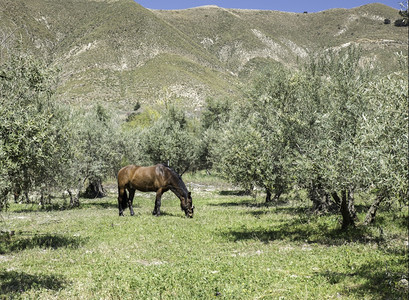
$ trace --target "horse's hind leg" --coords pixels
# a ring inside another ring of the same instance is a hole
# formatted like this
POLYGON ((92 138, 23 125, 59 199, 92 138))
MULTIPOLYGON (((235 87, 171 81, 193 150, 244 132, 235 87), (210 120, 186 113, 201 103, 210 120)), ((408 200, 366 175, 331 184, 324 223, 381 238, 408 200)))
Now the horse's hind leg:
POLYGON ((135 191, 134 189, 130 189, 129 191, 128 206, 129 207, 131 216, 135 215, 134 214, 134 211, 132 206, 134 197, 135 191))
POLYGON ((124 206, 123 204, 125 204, 125 208, 126 206, 127 195, 125 189, 120 187, 119 189, 118 187, 118 200, 119 216, 123 216, 123 212, 124 206))

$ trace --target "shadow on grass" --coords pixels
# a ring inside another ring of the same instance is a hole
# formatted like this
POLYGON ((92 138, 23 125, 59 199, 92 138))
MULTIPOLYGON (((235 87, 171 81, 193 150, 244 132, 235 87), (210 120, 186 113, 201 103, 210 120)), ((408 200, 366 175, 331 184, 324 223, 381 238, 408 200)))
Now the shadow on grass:
POLYGON ((320 276, 325 277, 330 284, 339 284, 348 280, 349 277, 354 277, 364 279, 364 283, 359 285, 354 285, 346 288, 345 294, 349 296, 353 295, 359 299, 363 299, 370 295, 376 299, 407 299, 408 291, 407 286, 402 285, 402 281, 403 277, 407 276, 407 271, 405 267, 407 264, 406 255, 393 255, 389 261, 377 260, 366 263, 362 265, 353 272, 329 272, 327 271, 319 274, 320 276))
POLYGON ((2 271, 0 274, 0 299, 9 299, 20 298, 22 293, 33 289, 36 290, 45 289, 57 291, 62 289, 69 283, 60 276, 50 275, 33 275, 22 272, 10 271, 2 271))
POLYGON ((240 190, 223 190, 219 192, 219 195, 224 196, 247 196, 251 195, 251 193, 250 191, 240 190))
MULTIPOLYGON (((283 220, 273 225, 256 223, 240 227, 227 229, 219 233, 225 238, 233 242, 250 241, 257 241, 265 243, 276 241, 283 241, 319 244, 329 246, 341 246, 350 243, 365 244, 369 242, 376 243, 385 254, 382 259, 368 259, 355 269, 348 271, 334 272, 328 271, 317 273, 318 278, 325 277, 330 284, 340 284, 346 288, 343 295, 359 299, 363 299, 371 295, 376 299, 407 299, 408 292, 407 281, 407 268, 408 264, 406 248, 395 244, 391 247, 390 243, 372 227, 359 225, 346 231, 334 227, 334 217, 306 215, 291 220, 283 220)), ((354 263, 359 264, 359 260, 354 263)))
POLYGON ((278 207, 286 205, 288 205, 287 201, 269 202, 257 202, 253 199, 245 199, 247 200, 233 201, 214 203, 207 204, 210 206, 231 207, 240 207, 259 208, 278 207))
POLYGON ((34 203, 28 203, 16 204, 22 207, 20 207, 15 209, 13 209, 13 213, 33 213, 40 212, 61 211, 65 210, 70 209, 70 205, 61 203, 46 204, 43 206, 41 206, 37 203, 32 202, 34 203))
POLYGON ((19 233, 15 235, 5 234, 0 235, 0 254, 4 254, 11 253, 18 251, 22 251, 27 249, 40 248, 49 248, 53 249, 64 248, 76 249, 85 243, 84 239, 77 237, 67 237, 62 235, 56 234, 46 234, 42 235, 34 234, 32 237, 30 233, 19 233))
MULTIPOLYGON (((109 208, 114 209, 118 209, 118 204, 116 201, 115 203, 106 201, 93 201, 91 202, 81 203, 80 207, 78 208, 90 208, 107 209, 109 208)), ((133 205, 134 209, 135 207, 138 208, 139 206, 134 203, 133 205)))
MULTIPOLYGON (((332 223, 318 223, 319 216, 312 216, 305 215, 291 221, 285 221, 271 228, 250 227, 234 229, 220 233, 226 238, 234 242, 246 240, 256 240, 264 243, 268 243, 277 240, 285 240, 298 242, 316 243, 324 245, 340 245, 351 242, 362 243, 374 242, 377 243, 382 243, 384 239, 380 236, 374 236, 372 231, 367 226, 358 226, 344 231, 339 228, 330 228, 332 223)), ((297 208, 294 208, 294 212, 291 208, 290 211, 296 215, 297 208)))
POLYGON ((117 202, 113 202, 108 199, 104 200, 100 199, 94 200, 88 200, 81 201, 79 207, 73 207, 67 202, 57 202, 49 204, 46 204, 43 206, 38 205, 38 203, 32 203, 18 204, 23 207, 14 209, 12 213, 33 213, 42 212, 59 211, 80 209, 95 208, 99 209, 118 208, 117 202))
MULTIPOLYGON (((170 217, 182 218, 186 218, 184 212, 182 211, 179 212, 181 213, 172 213, 164 211, 161 211, 161 216, 160 214, 159 218, 163 216, 170 217)), ((155 217, 154 215, 153 217, 155 217)))
POLYGON ((259 205, 253 201, 255 200, 242 200, 240 201, 234 201, 215 203, 211 203, 207 204, 210 206, 229 207, 251 207, 254 205, 259 205))

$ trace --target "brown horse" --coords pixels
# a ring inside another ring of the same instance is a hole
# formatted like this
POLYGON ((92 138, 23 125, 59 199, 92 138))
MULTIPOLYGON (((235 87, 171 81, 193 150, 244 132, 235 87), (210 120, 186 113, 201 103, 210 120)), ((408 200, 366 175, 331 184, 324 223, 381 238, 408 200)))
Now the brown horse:
POLYGON ((119 216, 123 216, 123 211, 127 206, 129 207, 131 216, 135 215, 132 207, 135 190, 138 190, 144 192, 156 192, 155 206, 153 211, 153 215, 158 216, 160 215, 161 198, 163 193, 170 190, 181 200, 181 209, 185 212, 186 216, 192 218, 194 207, 192 203, 191 193, 187 191, 187 189, 180 175, 170 168, 162 164, 158 164, 154 166, 145 167, 133 165, 129 165, 122 168, 118 173, 118 200, 119 216), (127 195, 126 189, 129 193, 129 198, 127 195))

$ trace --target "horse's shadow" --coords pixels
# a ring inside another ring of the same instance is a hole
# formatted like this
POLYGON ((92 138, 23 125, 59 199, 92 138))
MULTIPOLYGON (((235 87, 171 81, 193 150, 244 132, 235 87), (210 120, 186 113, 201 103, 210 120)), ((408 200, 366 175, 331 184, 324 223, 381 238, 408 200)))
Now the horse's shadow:
MULTIPOLYGON (((163 217, 181 218, 185 218, 185 216, 183 212, 178 213, 174 212, 176 213, 165 211, 161 211, 160 216, 157 216, 158 218, 163 217)), ((153 217, 155 217, 154 215, 153 217)))
POLYGON ((181 218, 185 218, 185 216, 182 212, 180 213, 174 213, 165 211, 161 211, 160 215, 158 216, 152 214, 152 212, 146 213, 148 212, 135 210, 135 215, 133 216, 129 216, 129 210, 127 214, 125 210, 125 216, 133 217, 134 218, 138 218, 144 216, 144 217, 146 216, 156 218, 166 217, 181 218))

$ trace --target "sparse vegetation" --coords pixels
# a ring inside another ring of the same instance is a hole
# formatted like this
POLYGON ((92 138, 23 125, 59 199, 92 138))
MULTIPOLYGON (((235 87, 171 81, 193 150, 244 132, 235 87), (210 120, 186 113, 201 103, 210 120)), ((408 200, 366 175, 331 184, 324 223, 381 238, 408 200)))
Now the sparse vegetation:
POLYGON ((404 2, 406 1, 400 3, 401 7, 399 14, 402 18, 395 21, 395 26, 401 27, 405 27, 409 25, 408 14, 408 1, 404 2))
POLYGON ((247 85, 249 77, 261 70, 264 66, 278 62, 293 68, 303 63, 309 53, 341 47, 349 43, 360 45, 366 58, 378 61, 381 73, 390 74, 397 65, 393 53, 407 50, 407 38, 403 28, 392 26, 380 26, 385 19, 395 20, 400 18, 399 11, 381 4, 372 4, 349 10, 339 9, 316 13, 296 14, 273 11, 227 10, 216 7, 207 7, 178 11, 153 11, 145 9, 132 0, 110 1, 98 1, 82 0, 71 2, 60 0, 49 2, 41 0, 21 1, 0 0, 0 7, 6 7, 0 11, 0 40, 7 37, 7 42, 2 45, 2 56, 6 56, 7 50, 20 46, 35 55, 46 59, 49 64, 62 66, 62 79, 56 91, 59 101, 91 106, 96 102, 103 102, 115 110, 130 110, 134 104, 133 99, 138 99, 142 105, 155 106, 162 97, 163 88, 174 98, 179 99, 188 110, 201 110, 207 97, 222 98, 241 95, 240 85, 247 85))

